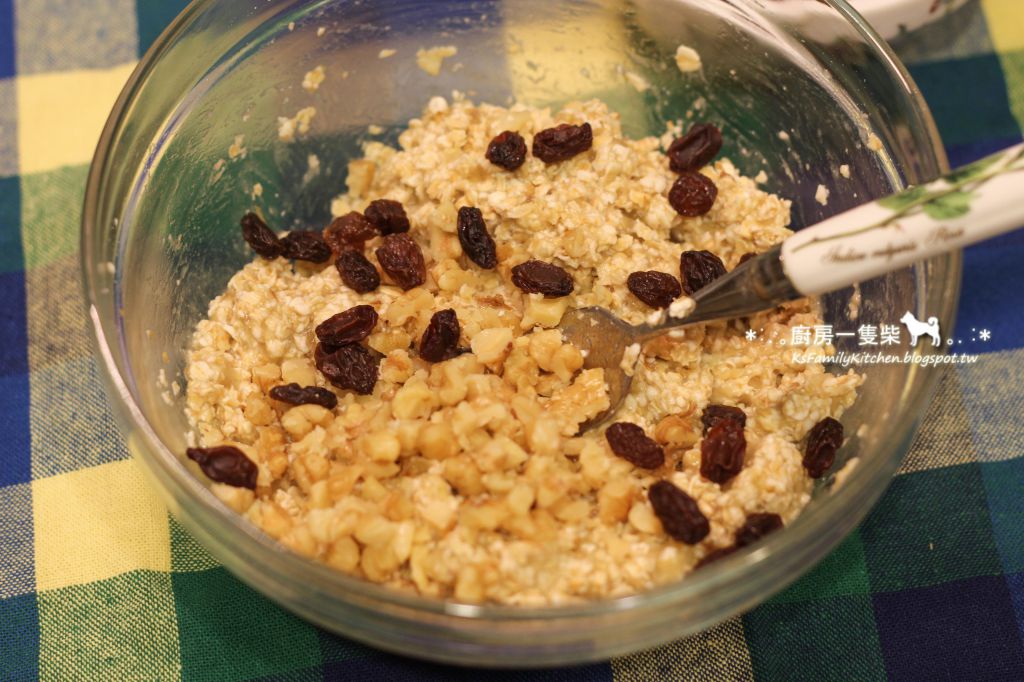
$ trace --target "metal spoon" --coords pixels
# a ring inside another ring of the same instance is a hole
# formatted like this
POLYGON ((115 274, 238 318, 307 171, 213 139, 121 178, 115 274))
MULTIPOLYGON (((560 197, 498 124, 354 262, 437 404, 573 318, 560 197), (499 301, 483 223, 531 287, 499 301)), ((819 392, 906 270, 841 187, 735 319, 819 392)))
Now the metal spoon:
POLYGON ((918 186, 844 212, 795 234, 781 244, 753 258, 693 294, 693 305, 675 305, 664 312, 660 323, 631 326, 601 306, 567 311, 559 325, 565 340, 585 352, 584 368, 603 368, 611 407, 581 425, 580 432, 596 427, 613 417, 628 394, 633 376, 622 368, 625 349, 685 326, 754 314, 803 297, 829 292, 1014 229, 1024 224, 1024 143, 977 161, 926 185, 918 186))

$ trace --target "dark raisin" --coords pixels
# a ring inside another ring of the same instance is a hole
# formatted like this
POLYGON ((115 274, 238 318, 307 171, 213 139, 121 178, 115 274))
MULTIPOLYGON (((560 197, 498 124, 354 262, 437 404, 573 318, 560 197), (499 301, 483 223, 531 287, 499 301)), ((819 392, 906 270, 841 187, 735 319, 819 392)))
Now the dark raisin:
POLYGON ((698 569, 733 553, 741 548, 752 544, 767 535, 783 527, 782 519, 779 515, 771 513, 757 513, 748 515, 743 526, 737 530, 734 544, 716 549, 706 555, 693 568, 698 569))
POLYGON ((569 295, 574 289, 573 278, 562 268, 553 264, 537 260, 529 260, 512 268, 512 282, 525 293, 541 293, 547 298, 557 298, 569 295))
POLYGON ((724 264, 718 256, 706 250, 699 251, 686 251, 681 254, 680 263, 680 272, 683 291, 688 295, 692 295, 727 272, 724 264))
POLYGON ((708 520, 699 508, 695 500, 682 490, 667 480, 661 480, 650 486, 648 493, 649 500, 666 533, 677 541, 692 545, 697 544, 708 535, 710 528, 708 520))
POLYGON ((722 146, 722 136, 718 128, 712 124, 698 123, 689 130, 686 135, 673 141, 666 153, 670 161, 670 167, 673 172, 679 173, 696 171, 711 162, 719 152, 722 146))
POLYGON ((533 155, 547 164, 555 163, 569 159, 591 148, 593 141, 592 128, 588 122, 581 125, 563 124, 536 133, 533 139, 532 150, 533 155))
POLYGON ((756 257, 758 254, 754 252, 747 252, 741 256, 737 264, 737 267, 756 257))
POLYGON ((836 453, 843 443, 843 427, 841 423, 830 417, 826 417, 813 426, 808 435, 803 464, 811 478, 821 478, 834 462, 836 453))
POLYGON ((197 463, 205 475, 214 482, 254 490, 256 486, 258 471, 258 466, 236 447, 230 446, 217 446, 206 448, 187 448, 186 453, 187 457, 197 463))
POLYGON ((430 362, 441 362, 460 354, 458 344, 461 332, 460 325, 456 313, 452 308, 435 312, 422 336, 419 348, 419 356, 430 362))
POLYGON ((694 568, 695 570, 714 562, 737 551, 738 547, 731 545, 716 549, 706 555, 698 561, 694 568))
POLYGON ((745 522, 737 531, 735 537, 735 546, 744 547, 753 544, 772 532, 781 529, 783 525, 782 519, 778 514, 770 513, 755 513, 747 516, 745 522))
POLYGON ((367 240, 371 239, 378 235, 378 231, 375 225, 368 220, 362 214, 353 211, 343 216, 336 218, 323 232, 324 239, 336 256, 349 249, 361 250, 367 240))
POLYGON ((386 235, 409 232, 410 223, 404 208, 400 202, 386 199, 379 199, 371 202, 364 212, 365 217, 380 230, 381 235, 386 235))
POLYGON ((701 419, 703 426, 703 435, 706 436, 709 430, 720 422, 725 419, 733 419, 739 422, 741 427, 745 427, 746 421, 746 415, 742 409, 730 406, 711 404, 704 409, 701 419))
POLYGON ((336 261, 335 266, 339 273, 343 282, 350 288, 359 293, 368 293, 378 288, 381 282, 380 275, 375 267, 360 251, 348 250, 340 253, 336 261))
POLYGON ((641 468, 650 469, 655 469, 663 465, 665 460, 663 448, 655 441, 646 435, 641 426, 627 422, 617 422, 608 427, 605 434, 612 451, 618 456, 641 468))
POLYGON ((643 271, 631 273, 627 279, 627 287, 636 297, 649 306, 656 308, 666 308, 677 298, 681 295, 682 289, 678 280, 673 276, 667 273, 656 271, 643 271))
POLYGON ((281 255, 288 259, 305 261, 315 263, 324 263, 332 257, 332 252, 319 231, 293 231, 280 240, 281 246, 281 255))
POLYGON ((481 268, 490 269, 494 268, 497 264, 496 245, 489 233, 480 210, 472 207, 463 207, 458 210, 457 231, 460 243, 467 257, 481 268))
POLYGON ((486 151, 486 157, 491 163, 509 171, 513 171, 521 167, 525 160, 527 149, 524 138, 518 133, 513 131, 504 131, 491 140, 486 151))
POLYGON ((315 348, 314 358, 316 366, 332 385, 342 389, 351 390, 364 395, 371 394, 377 381, 379 369, 379 358, 362 346, 355 344, 346 345, 333 350, 319 343, 315 348))
POLYGON ((377 259, 385 273, 389 276, 393 282, 404 290, 408 290, 421 285, 425 282, 426 274, 426 268, 423 255, 419 246, 407 233, 388 235, 381 246, 376 251, 377 259))
POLYGON ((746 442, 742 425, 736 419, 724 419, 710 429, 701 444, 701 459, 700 472, 703 477, 715 483, 723 484, 738 474, 742 470, 746 448, 746 442))
POLYGON ((672 207, 681 215, 687 217, 695 217, 704 215, 710 211, 717 197, 717 188, 711 180, 702 174, 695 172, 682 173, 673 184, 669 192, 668 199, 672 207))
POLYGON ((334 393, 327 389, 315 386, 303 387, 296 383, 292 383, 272 388, 269 392, 270 397, 276 400, 293 405, 314 404, 332 410, 336 407, 338 402, 337 397, 334 393))
POLYGON ((257 254, 267 259, 272 259, 281 255, 282 246, 278 237, 257 214, 250 212, 243 216, 240 222, 244 239, 257 254))
POLYGON ((363 304, 354 307, 330 317, 315 328, 315 333, 320 342, 326 346, 333 347, 339 347, 347 344, 356 343, 368 337, 372 332, 378 321, 378 314, 372 306, 363 304))

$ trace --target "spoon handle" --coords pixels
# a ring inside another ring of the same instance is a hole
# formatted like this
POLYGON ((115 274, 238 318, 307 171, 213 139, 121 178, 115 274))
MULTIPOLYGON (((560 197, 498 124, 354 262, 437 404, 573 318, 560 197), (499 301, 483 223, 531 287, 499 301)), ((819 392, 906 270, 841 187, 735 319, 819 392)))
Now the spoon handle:
POLYGON ((1024 144, 1019 144, 956 170, 933 182, 917 186, 839 214, 795 234, 782 244, 781 255, 783 270, 795 289, 806 296, 825 293, 901 268, 934 255, 957 249, 1017 228, 1024 224, 1024 144))
POLYGON ((829 292, 909 265, 920 260, 992 237, 1024 225, 1024 144, 1019 144, 963 167, 931 183, 917 186, 836 215, 814 226, 803 229, 769 251, 754 258, 699 290, 693 297, 693 309, 669 309, 659 322, 641 325, 635 329, 639 341, 652 338, 680 326, 752 314, 801 297, 829 292))

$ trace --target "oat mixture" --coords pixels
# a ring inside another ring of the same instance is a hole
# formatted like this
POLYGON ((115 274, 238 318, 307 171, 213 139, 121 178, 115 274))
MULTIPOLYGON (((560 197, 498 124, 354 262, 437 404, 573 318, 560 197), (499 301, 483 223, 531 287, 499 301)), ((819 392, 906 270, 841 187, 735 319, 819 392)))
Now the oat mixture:
POLYGON ((456 97, 452 103, 436 97, 399 138, 401 150, 370 142, 349 173, 348 190, 331 207, 353 233, 365 214, 382 231, 358 236, 325 257, 316 233, 289 241, 261 231, 257 217, 243 222, 249 242, 262 254, 236 274, 196 329, 187 367, 187 411, 199 449, 190 451, 223 501, 293 551, 374 582, 458 601, 540 605, 624 595, 678 579, 696 566, 792 521, 809 500, 813 474, 821 475, 843 438, 833 419, 853 402, 862 377, 830 375, 819 365, 796 364, 787 348, 743 338, 749 327, 765 338, 789 339, 791 326, 821 324, 813 303, 802 302, 740 322, 707 324, 650 342, 640 351, 632 391, 615 422, 634 425, 577 434, 579 425, 608 406, 602 369, 583 369, 584 357, 555 329, 566 309, 603 305, 635 324, 659 312, 626 286, 631 273, 659 271, 649 282, 688 281, 680 270, 681 252, 710 251, 732 270, 745 254, 765 251, 788 236, 789 202, 762 191, 725 159, 705 165, 688 180, 696 191, 713 182, 710 211, 688 218, 667 197, 677 181, 659 138, 624 138, 618 117, 599 101, 569 104, 559 111, 477 105, 456 97), (513 158, 541 132, 566 123, 565 134, 581 135, 586 122, 593 140, 564 159, 513 158), (572 292, 525 293, 539 274, 513 268, 533 259, 568 274, 572 292), (367 396, 324 377, 364 366, 371 360, 378 373, 367 396), (400 243, 423 254, 423 283, 389 263, 400 243), (487 268, 488 253, 465 255, 459 233, 464 227, 476 248, 491 236, 496 266, 487 268), (368 207, 379 198, 401 203, 409 232, 386 203, 368 207), (326 328, 318 325, 361 304, 363 308, 326 328), (708 441, 716 439, 719 458, 708 464, 708 441))

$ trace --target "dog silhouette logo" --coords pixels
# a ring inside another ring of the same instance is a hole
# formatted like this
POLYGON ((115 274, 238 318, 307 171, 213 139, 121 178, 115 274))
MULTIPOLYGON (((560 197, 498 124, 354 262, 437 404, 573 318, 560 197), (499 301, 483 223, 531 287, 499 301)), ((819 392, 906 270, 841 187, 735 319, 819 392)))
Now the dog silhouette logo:
POLYGON ((941 342, 939 330, 939 323, 937 318, 933 316, 928 318, 926 323, 917 319, 911 312, 908 311, 899 319, 906 327, 911 337, 910 342, 910 346, 916 346, 919 338, 922 336, 930 336, 932 341, 932 346, 939 346, 941 342))

